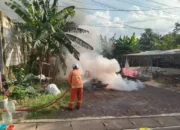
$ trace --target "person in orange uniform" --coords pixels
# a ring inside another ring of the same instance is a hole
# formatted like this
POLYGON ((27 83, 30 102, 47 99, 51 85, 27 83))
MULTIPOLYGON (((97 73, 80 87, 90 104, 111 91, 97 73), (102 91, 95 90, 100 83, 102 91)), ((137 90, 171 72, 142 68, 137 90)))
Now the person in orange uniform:
POLYGON ((76 109, 80 109, 80 108, 82 105, 83 88, 83 84, 81 72, 80 73, 79 66, 76 64, 74 64, 73 67, 73 71, 70 72, 68 78, 68 82, 70 83, 71 87, 70 98, 68 108, 68 110, 72 111, 73 110, 75 98, 77 97, 77 102, 76 109))

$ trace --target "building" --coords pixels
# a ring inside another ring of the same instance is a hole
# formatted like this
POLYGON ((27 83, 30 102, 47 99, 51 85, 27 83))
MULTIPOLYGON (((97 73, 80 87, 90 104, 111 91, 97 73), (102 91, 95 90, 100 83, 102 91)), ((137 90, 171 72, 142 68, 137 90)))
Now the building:
POLYGON ((0 11, 0 69, 4 74, 4 68, 7 67, 8 67, 21 64, 22 63, 26 61, 24 59, 28 60, 27 59, 27 54, 26 57, 25 57, 24 53, 28 54, 27 53, 27 49, 26 51, 22 50, 27 47, 21 47, 25 45, 22 43, 22 39, 17 39, 16 35, 15 37, 16 30, 14 25, 10 18, 4 14, 4 13, 0 11), (22 56, 22 54, 21 52, 24 52, 22 56))
POLYGON ((148 51, 139 53, 131 54, 124 55, 123 58, 124 59, 122 64, 126 66, 125 67, 129 66, 130 67, 137 68, 135 67, 140 67, 141 69, 145 69, 149 68, 152 72, 152 73, 158 69, 164 71, 164 74, 171 75, 175 74, 176 75, 180 74, 180 49, 172 49, 174 50, 170 50, 160 51, 162 50, 148 51))

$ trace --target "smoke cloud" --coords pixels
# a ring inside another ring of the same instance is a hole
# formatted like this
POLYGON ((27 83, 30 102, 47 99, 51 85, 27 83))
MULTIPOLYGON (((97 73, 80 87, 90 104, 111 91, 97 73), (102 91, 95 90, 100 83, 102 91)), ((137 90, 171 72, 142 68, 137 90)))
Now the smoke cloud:
MULTIPOLYGON (((87 53, 83 53, 80 58, 80 64, 82 68, 84 71, 88 71, 90 72, 90 76, 91 78, 95 78, 99 80, 103 83, 105 84, 109 84, 109 87, 107 88, 123 91, 130 91, 137 90, 144 87, 142 83, 139 81, 137 81, 137 82, 125 79, 122 78, 121 75, 117 75, 116 72, 119 72, 121 68, 120 67, 118 61, 114 59, 108 60, 110 59, 105 58, 97 53, 93 52, 89 52, 87 53)), ((88 79, 84 79, 85 81, 88 79)))
MULTIPOLYGON (((91 78, 95 78, 99 80, 103 83, 105 84, 109 84, 109 88, 122 91, 129 91, 138 90, 138 89, 143 87, 143 84, 139 81, 136 82, 127 80, 122 78, 121 75, 117 75, 116 72, 119 72, 121 68, 120 67, 117 61, 118 60, 113 59, 109 60, 98 53, 102 51, 102 47, 100 43, 100 33, 98 29, 93 27, 81 26, 80 27, 85 29, 89 31, 91 33, 87 34, 72 34, 82 39, 88 43, 92 46, 93 46, 94 50, 92 51, 85 49, 80 46, 76 44, 74 44, 80 53, 80 61, 77 61, 70 53, 66 56, 68 57, 66 61, 67 65, 67 72, 65 76, 63 73, 60 73, 59 77, 63 78, 67 78, 70 71, 72 71, 72 64, 76 64, 75 63, 79 64, 82 74, 85 75, 85 72, 88 71, 90 72, 91 78)), ((77 10, 75 18, 72 19, 75 23, 80 24, 87 23, 87 21, 89 21, 85 15, 85 14, 77 10)), ((90 79, 83 78, 84 82, 88 81, 90 79)), ((79 7, 85 7, 85 5, 79 5, 79 7)), ((104 43, 109 45, 112 43, 104 43)), ((112 47, 110 46, 105 46, 108 47, 112 47)))
POLYGON ((77 63, 75 64, 79 64, 80 68, 80 69, 84 77, 86 70, 87 71, 90 72, 90 78, 83 78, 83 81, 86 82, 94 78, 99 80, 103 83, 105 84, 109 84, 108 88, 111 89, 123 91, 132 91, 137 90, 144 87, 144 86, 141 82, 137 80, 136 82, 131 80, 123 79, 121 75, 118 75, 115 73, 120 71, 120 69, 121 69, 119 64, 116 59, 108 59, 104 57, 98 53, 101 48, 98 38, 100 38, 93 35, 91 34, 97 34, 92 30, 91 29, 90 34, 81 34, 81 38, 86 41, 91 45, 95 48, 94 49, 93 51, 87 50, 79 46, 78 45, 78 49, 81 55, 80 56, 80 61, 78 61, 70 54, 67 55, 68 58, 67 58, 66 62, 68 67, 67 70, 67 74, 65 75, 64 76, 62 72, 59 76, 64 78, 67 79, 69 72, 72 71, 72 64, 77 63))
MULTIPOLYGON (((61 78, 67 78, 68 74, 72 69, 72 64, 77 63, 80 65, 80 71, 81 69, 83 76, 85 73, 85 71, 89 71, 91 75, 91 78, 95 78, 101 81, 105 84, 109 84, 109 88, 117 90, 126 91, 138 90, 138 89, 143 87, 143 84, 139 81, 136 82, 127 80, 122 78, 121 75, 117 75, 116 72, 120 71, 120 67, 117 61, 114 59, 109 60, 98 53, 102 51, 102 47, 99 40, 100 32, 96 28, 84 26, 85 27, 81 26, 83 28, 87 30, 89 30, 90 34, 79 34, 81 35, 76 34, 77 37, 79 37, 94 47, 94 51, 90 51, 78 46, 75 47, 79 50, 80 54, 81 52, 80 61, 77 61, 71 54, 67 54, 67 58, 68 57, 66 61, 67 65, 67 71, 66 75, 61 71, 58 77, 61 78)), ((11 0, 1 0, 0 3, 1 10, 6 14, 12 19, 14 20, 21 21, 20 17, 4 4, 5 1, 8 2, 11 0)), ((76 14, 74 18, 70 20, 73 21, 79 25, 80 24, 82 25, 86 23, 86 25, 90 21, 87 17, 86 14, 81 11, 77 9, 76 10, 76 14)), ((59 1, 59 5, 62 6, 72 5, 76 5, 76 7, 86 7, 86 6, 82 1, 81 3, 73 2, 69 0, 67 0, 65 4, 59 1)), ((62 70, 59 65, 59 70, 62 70)), ((59 7, 62 9, 64 7, 59 7)), ((84 81, 86 80, 88 79, 84 79, 84 81)))

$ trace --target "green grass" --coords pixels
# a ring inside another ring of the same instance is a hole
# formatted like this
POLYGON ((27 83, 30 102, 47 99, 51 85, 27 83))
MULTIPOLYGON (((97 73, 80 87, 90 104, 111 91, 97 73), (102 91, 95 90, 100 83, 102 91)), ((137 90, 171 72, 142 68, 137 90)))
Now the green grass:
MULTIPOLYGON (((53 118, 57 118, 58 112, 60 108, 60 107, 64 106, 63 107, 67 105, 69 98, 69 93, 67 93, 61 100, 52 106, 44 109, 42 110, 37 111, 33 112, 29 112, 28 119, 42 119, 53 118)), ((38 108, 48 104, 56 100, 68 87, 68 83, 64 82, 66 83, 64 83, 57 85, 61 92, 62 93, 56 96, 49 94, 44 94, 40 95, 33 99, 25 99, 25 101, 23 105, 24 106, 28 107, 29 108, 38 108)))

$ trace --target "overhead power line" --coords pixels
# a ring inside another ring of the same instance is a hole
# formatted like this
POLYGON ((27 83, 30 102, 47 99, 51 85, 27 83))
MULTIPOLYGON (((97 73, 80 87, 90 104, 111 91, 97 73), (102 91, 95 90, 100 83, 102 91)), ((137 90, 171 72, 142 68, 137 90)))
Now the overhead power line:
MULTIPOLYGON (((99 16, 95 16, 95 17, 106 20, 106 21, 116 24, 121 25, 125 27, 132 28, 133 29, 144 30, 145 28, 136 27, 124 24, 119 22, 115 22, 111 21, 99 16)), ((78 9, 80 11, 86 13, 84 14, 88 14, 92 15, 92 13, 90 12, 86 12, 82 10, 78 9)), ((70 6, 64 2, 65 1, 59 1, 62 3, 68 6, 70 6)))
POLYGON ((170 6, 159 2, 158 2, 154 0, 147 0, 147 1, 161 5, 166 6, 170 6))
MULTIPOLYGON (((106 4, 93 0, 92 1, 100 5, 101 6, 106 6, 113 9, 117 9, 117 7, 114 7, 110 5, 106 4)), ((158 19, 162 18, 163 19, 172 20, 172 19, 165 17, 158 17, 158 19)), ((145 16, 150 17, 154 17, 154 15, 148 14, 144 14, 145 16)), ((138 14, 141 15, 141 13, 138 14)), ((119 9, 119 8, 118 7, 118 9, 119 9)), ((140 11, 141 11, 141 10, 140 9, 140 11)), ((126 13, 126 12, 125 11, 125 13, 126 13)), ((156 17, 156 19, 157 19, 157 18, 156 17)))
MULTIPOLYGON (((146 8, 156 9, 160 9, 162 8, 158 8, 151 5, 149 6, 144 4, 140 2, 129 0, 131 1, 123 0, 116 0, 116 1, 129 4, 132 5, 136 5, 146 8)), ((164 13, 171 14, 179 16, 179 14, 173 12, 169 12, 165 10, 162 10, 164 13)))
MULTIPOLYGON (((124 22, 125 24, 128 23, 133 23, 142 22, 146 22, 154 20, 163 19, 161 18, 166 19, 170 19, 168 18, 160 17, 160 18, 156 18, 150 19, 140 20, 132 21, 124 22)), ((140 11, 138 10, 130 10, 116 9, 112 9, 108 11, 121 11, 125 12, 128 11, 126 12, 131 11, 140 11)), ((86 8, 76 7, 76 9, 85 10, 104 10, 102 9, 98 9, 86 8)), ((15 11, 4 9, 2 9, 10 12, 14 12, 15 11)), ((150 11, 148 10, 139 10, 142 11, 150 11)), ((58 6, 61 7, 68 7, 66 6, 58 6)), ((173 9, 171 8, 163 8, 166 9, 173 9)), ((180 8, 180 7, 172 7, 175 8, 180 8)), ((158 9, 153 9, 156 10, 160 10, 158 9)))
MULTIPOLYGON (((75 7, 75 9, 88 10, 103 11, 110 11, 125 12, 132 12, 145 11, 149 11, 156 10, 154 11, 166 10, 170 10, 178 8, 180 9, 180 7, 174 7, 168 8, 156 9, 142 10, 137 10, 133 9, 135 10, 127 9, 110 9, 96 8, 89 8, 75 7)), ((12 12, 14 12, 14 11, 2 8, 0 10, 4 10, 12 12)), ((68 7, 66 6, 57 6, 60 7, 68 7)))
MULTIPOLYGON (((76 9, 87 10, 93 10, 104 11, 108 11, 106 10, 111 11, 118 11, 122 12, 120 11, 124 12, 122 11, 127 12, 131 12, 144 11, 150 11, 154 10, 158 11, 163 10, 171 10, 177 8, 179 8, 180 10, 180 7, 167 8, 157 9, 143 10, 134 10, 120 9, 107 9, 93 8, 88 8, 76 7, 76 9)), ((67 7, 65 6, 58 6, 61 7, 67 7)))
MULTIPOLYGON (((147 0, 147 1, 160 5, 167 7, 172 7, 174 6, 170 6, 166 4, 158 2, 154 0, 147 0)), ((175 10, 179 12, 179 10, 175 9, 175 10)))

